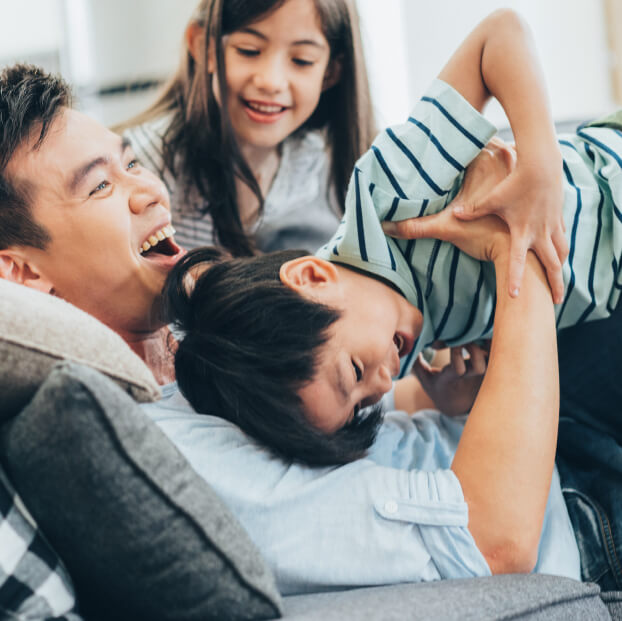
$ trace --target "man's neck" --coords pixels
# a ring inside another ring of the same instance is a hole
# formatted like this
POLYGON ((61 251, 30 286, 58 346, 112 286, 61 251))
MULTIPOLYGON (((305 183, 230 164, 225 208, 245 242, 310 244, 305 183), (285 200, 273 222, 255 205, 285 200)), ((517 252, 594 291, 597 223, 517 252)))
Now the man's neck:
POLYGON ((141 333, 121 334, 130 347, 146 364, 152 372, 157 382, 162 385, 175 381, 174 356, 176 342, 167 326, 165 326, 155 331, 148 333, 141 333))

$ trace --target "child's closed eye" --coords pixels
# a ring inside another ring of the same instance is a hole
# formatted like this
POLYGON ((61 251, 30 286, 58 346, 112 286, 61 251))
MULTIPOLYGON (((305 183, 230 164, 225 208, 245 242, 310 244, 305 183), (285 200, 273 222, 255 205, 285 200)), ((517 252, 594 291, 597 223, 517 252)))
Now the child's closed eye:
POLYGON ((237 47, 236 50, 241 56, 248 57, 255 57, 259 55, 260 51, 254 48, 237 47))
POLYGON ((352 365, 354 369, 356 378, 356 381, 359 382, 362 380, 362 376, 363 374, 361 369, 359 365, 353 360, 352 361, 352 365))

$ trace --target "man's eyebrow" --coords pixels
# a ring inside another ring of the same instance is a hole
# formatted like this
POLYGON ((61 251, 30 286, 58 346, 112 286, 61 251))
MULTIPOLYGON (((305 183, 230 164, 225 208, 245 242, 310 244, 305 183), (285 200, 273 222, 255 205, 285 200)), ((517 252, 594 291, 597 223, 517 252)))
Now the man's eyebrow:
MULTIPOLYGON (((107 156, 100 156, 93 159, 77 169, 74 173, 68 186, 71 193, 74 193, 80 184, 84 179, 93 169, 103 165, 107 165, 110 161, 107 156)), ((120 151, 122 155, 127 148, 131 146, 129 139, 123 137, 120 141, 120 151)))
MULTIPOLYGON (((306 45, 311 45, 322 49, 326 46, 322 42, 312 39, 302 39, 293 42, 290 44, 295 46, 306 45)), ((251 34, 265 41, 269 40, 264 34, 250 27, 240 28, 240 32, 251 34)))

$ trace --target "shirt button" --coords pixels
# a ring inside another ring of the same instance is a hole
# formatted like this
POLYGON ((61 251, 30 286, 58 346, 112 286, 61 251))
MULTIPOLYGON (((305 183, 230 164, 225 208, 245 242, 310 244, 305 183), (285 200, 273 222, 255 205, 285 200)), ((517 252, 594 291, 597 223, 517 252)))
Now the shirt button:
POLYGON ((396 502, 392 500, 386 502, 384 507, 386 512, 390 514, 396 514, 398 510, 398 506, 396 502))

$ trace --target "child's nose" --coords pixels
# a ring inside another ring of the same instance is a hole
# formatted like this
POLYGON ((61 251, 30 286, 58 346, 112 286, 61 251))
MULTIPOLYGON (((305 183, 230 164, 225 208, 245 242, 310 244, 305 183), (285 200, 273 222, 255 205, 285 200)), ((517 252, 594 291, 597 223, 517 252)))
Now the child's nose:
POLYGON ((267 93, 275 93, 283 90, 285 83, 285 77, 283 69, 280 62, 275 59, 264 62, 255 75, 255 84, 258 89, 267 93))

